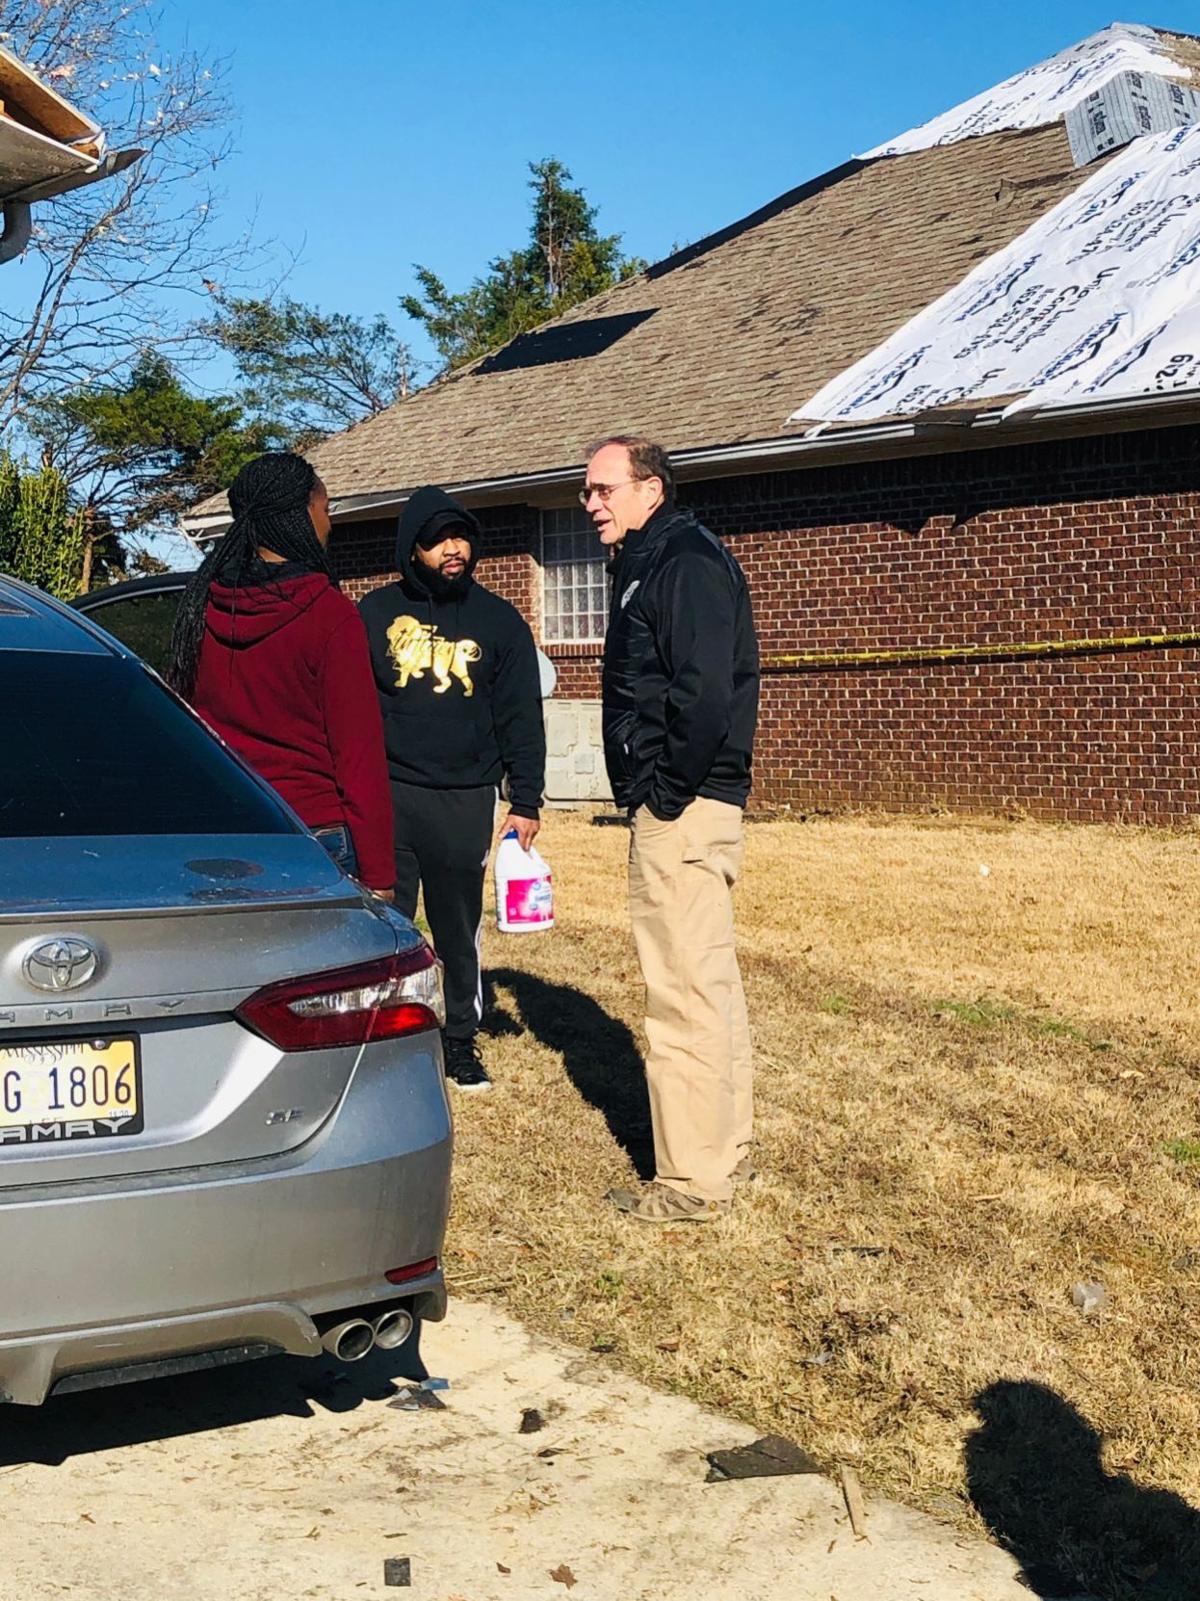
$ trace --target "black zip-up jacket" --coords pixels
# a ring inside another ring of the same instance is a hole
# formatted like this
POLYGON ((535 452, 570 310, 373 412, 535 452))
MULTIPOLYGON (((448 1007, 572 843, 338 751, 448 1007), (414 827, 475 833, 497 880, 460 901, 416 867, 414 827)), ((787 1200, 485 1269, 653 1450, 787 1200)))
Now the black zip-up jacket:
POLYGON ((750 789, 751 755, 757 720, 759 673, 758 649, 746 581, 740 567, 715 536, 688 512, 661 507, 641 530, 630 531, 612 567, 612 596, 603 667, 603 722, 606 765, 617 804, 632 811, 644 803, 661 821, 677 818, 694 798, 703 797, 744 806, 750 789))
POLYGON ((426 487, 413 495, 400 519, 396 561, 403 580, 373 591, 360 602, 382 711, 389 776, 394 780, 431 789, 459 789, 497 784, 507 776, 512 813, 536 819, 543 802, 545 738, 536 650, 529 626, 512 605, 470 579, 477 557, 481 530, 474 516, 438 488, 426 487), (422 579, 413 552, 419 533, 434 520, 440 525, 459 524, 468 529, 472 548, 465 591, 455 598, 441 598, 422 579))

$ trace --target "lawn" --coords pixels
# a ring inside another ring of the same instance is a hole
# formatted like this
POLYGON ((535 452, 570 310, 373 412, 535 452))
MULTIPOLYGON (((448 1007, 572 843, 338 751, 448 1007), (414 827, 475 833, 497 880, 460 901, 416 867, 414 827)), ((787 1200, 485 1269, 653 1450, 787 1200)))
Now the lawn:
POLYGON ((641 988, 624 903, 625 830, 553 813, 539 842, 555 870, 557 929, 544 936, 488 935, 484 953, 498 1008, 525 1031, 485 1041, 495 1093, 458 1101, 457 1191, 448 1254, 454 1294, 498 1299, 530 1324, 586 1347, 610 1348, 613 1363, 798 1441, 825 1464, 853 1463, 868 1486, 981 1528, 985 1517, 1023 1555, 1044 1553, 1063 1573, 1117 1597, 1193 1536, 1200 1497, 1200 1391, 1195 1330, 1200 1298, 1200 1006, 1195 979, 1200 837, 1186 832, 931 819, 778 821, 748 826, 746 870, 737 892, 740 947, 756 1045, 760 1176, 717 1226, 651 1229, 613 1213, 600 1198, 648 1159, 648 1122, 640 1069, 641 988), (1100 1284, 1101 1304, 1075 1305, 1076 1286, 1100 1284))

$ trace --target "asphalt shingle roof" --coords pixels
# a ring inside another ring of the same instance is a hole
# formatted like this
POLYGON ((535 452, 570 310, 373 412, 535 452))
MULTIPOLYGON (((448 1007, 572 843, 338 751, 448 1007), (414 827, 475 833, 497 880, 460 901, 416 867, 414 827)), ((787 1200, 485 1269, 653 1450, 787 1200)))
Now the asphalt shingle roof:
MULTIPOLYGON (((570 467, 583 462, 586 444, 607 432, 647 432, 673 450, 735 444, 800 432, 784 420, 829 379, 861 357, 1067 195, 1094 169, 1074 167, 1063 123, 984 136, 898 156, 847 164, 486 358, 321 444, 311 455, 334 497, 407 490, 425 482, 460 483, 570 467)), ((1200 41, 1170 35, 1170 53, 1198 72, 1200 41)))

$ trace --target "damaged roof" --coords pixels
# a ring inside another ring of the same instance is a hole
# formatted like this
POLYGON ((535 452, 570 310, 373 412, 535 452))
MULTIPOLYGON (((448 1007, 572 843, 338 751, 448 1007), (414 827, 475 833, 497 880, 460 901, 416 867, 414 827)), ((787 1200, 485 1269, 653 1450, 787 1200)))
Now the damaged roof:
MULTIPOLYGON (((321 444, 310 454, 334 498, 401 495, 424 482, 464 485, 546 473, 581 465, 589 442, 609 432, 646 432, 676 452, 803 436, 804 423, 785 421, 800 403, 868 353, 1069 195, 1097 168, 1076 165, 1062 118, 1048 125, 961 137, 929 148, 849 161, 531 333, 321 444)), ((1160 48, 1200 86, 1200 40, 1159 32, 1160 48)), ((222 510, 217 499, 193 512, 191 527, 222 510)))

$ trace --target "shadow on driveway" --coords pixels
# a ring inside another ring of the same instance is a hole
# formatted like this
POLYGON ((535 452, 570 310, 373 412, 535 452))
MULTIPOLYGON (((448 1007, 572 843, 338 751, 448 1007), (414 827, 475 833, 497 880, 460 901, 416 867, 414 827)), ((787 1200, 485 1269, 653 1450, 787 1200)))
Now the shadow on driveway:
POLYGON ((368 1400, 384 1400, 400 1389, 397 1380, 428 1377, 420 1355, 420 1323, 404 1346, 388 1351, 375 1350, 358 1363, 342 1364, 332 1357, 307 1358, 281 1355, 212 1370, 51 1397, 41 1408, 0 1405, 0 1469, 33 1463, 57 1467, 70 1459, 151 1442, 184 1437, 260 1421, 274 1416, 313 1417, 318 1409, 336 1413, 352 1412, 368 1400))
POLYGON ((640 1178, 652 1179, 655 1169, 650 1111, 642 1057, 630 1027, 605 1011, 595 1000, 572 986, 555 984, 522 970, 499 968, 485 973, 485 984, 489 997, 497 985, 511 993, 525 1027, 546 1047, 561 1054, 568 1077, 584 1099, 603 1114, 614 1140, 627 1152, 640 1178))
POLYGON ((1124 1474, 1107 1474, 1101 1460, 1102 1435, 1068 1402, 1047 1386, 1030 1381, 998 1381, 980 1392, 973 1402, 982 1424, 968 1440, 965 1451, 969 1496, 996 1538, 1021 1563, 1023 1580, 1036 1595, 1046 1598, 1089 1596, 1097 1601, 1195 1601, 1200 1592, 1200 1513, 1170 1491, 1142 1488, 1124 1474))

